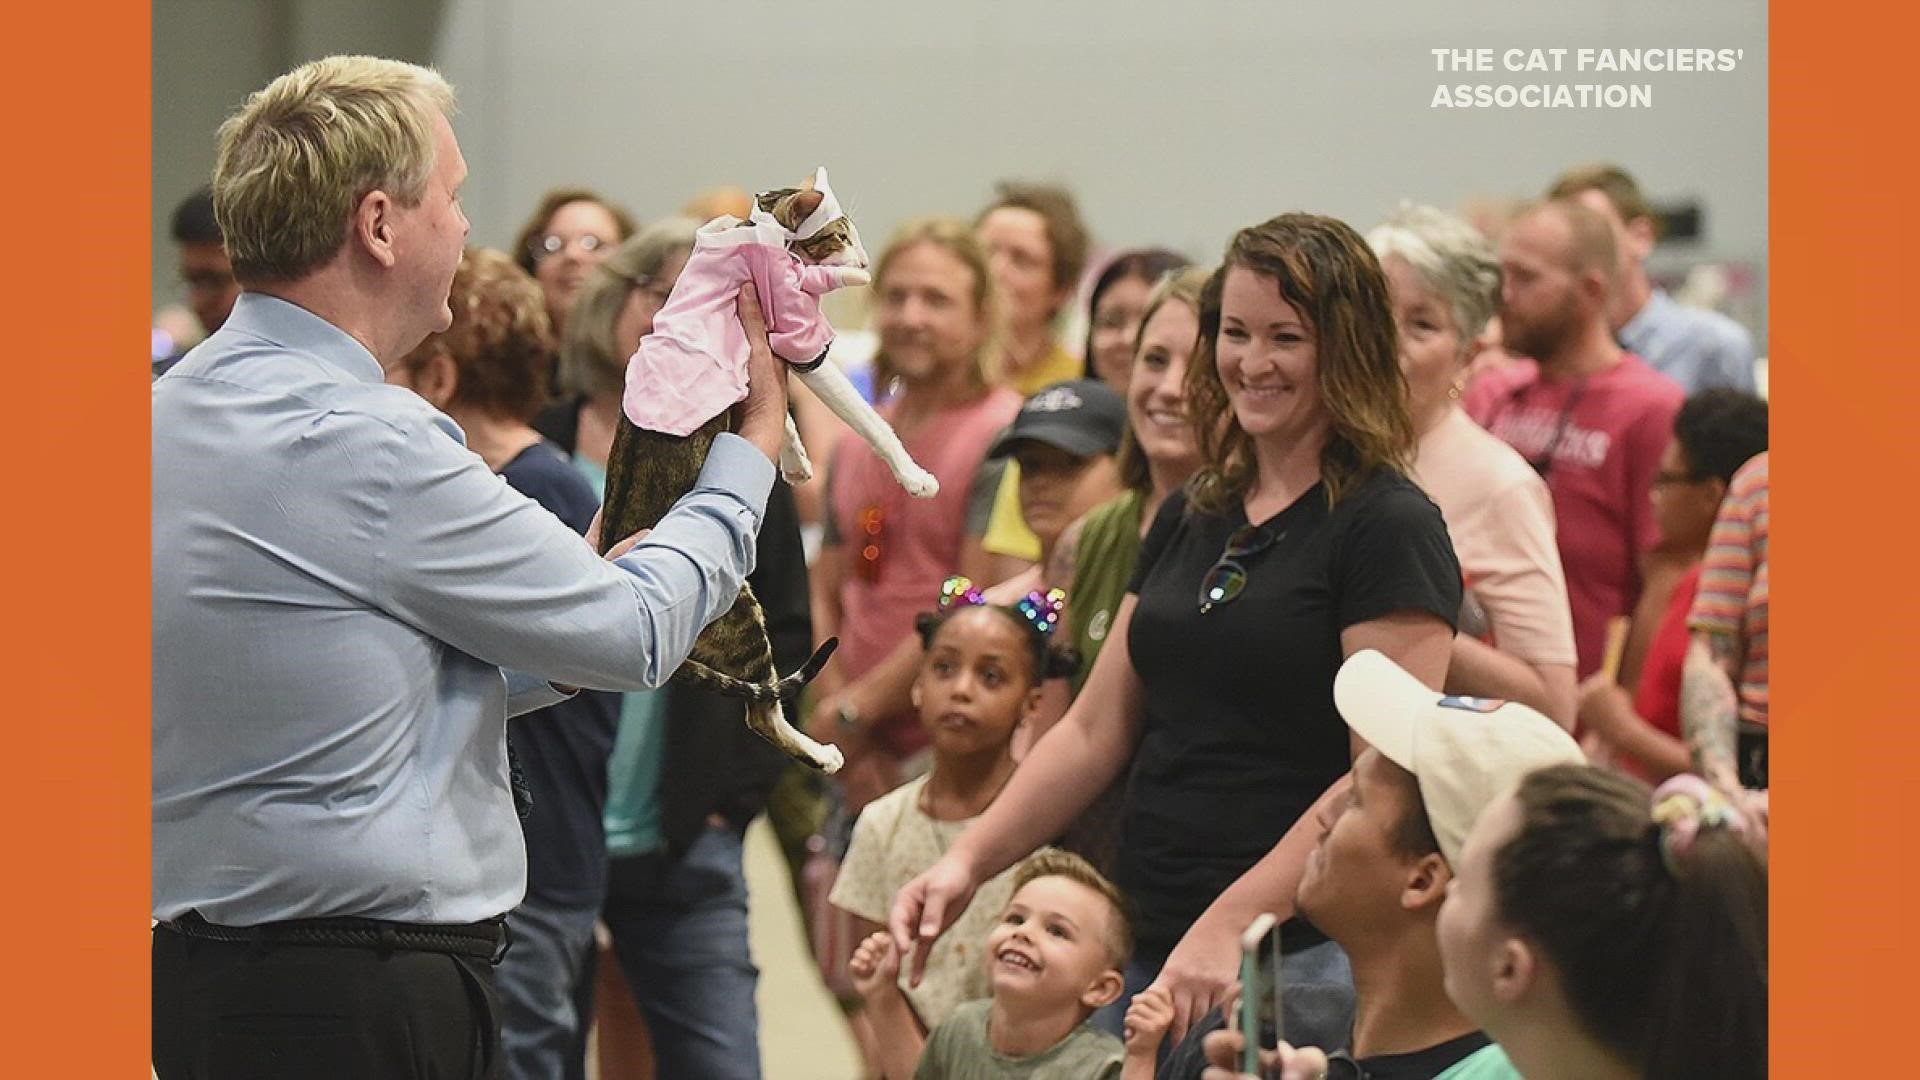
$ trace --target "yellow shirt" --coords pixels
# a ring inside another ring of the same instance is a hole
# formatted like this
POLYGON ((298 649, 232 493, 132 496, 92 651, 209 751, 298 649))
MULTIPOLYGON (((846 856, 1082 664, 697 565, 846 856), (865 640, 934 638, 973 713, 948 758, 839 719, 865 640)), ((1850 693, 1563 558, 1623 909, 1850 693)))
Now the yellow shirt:
MULTIPOLYGON (((982 539, 983 545, 988 552, 1031 561, 1038 561, 1042 553, 1039 538, 1026 526, 1019 502, 1019 472, 1017 463, 1009 461, 996 493, 987 530, 982 539)), ((1083 362, 1056 342, 1051 351, 1029 369, 1007 383, 1027 398, 1053 384, 1079 378, 1083 375, 1083 362)))

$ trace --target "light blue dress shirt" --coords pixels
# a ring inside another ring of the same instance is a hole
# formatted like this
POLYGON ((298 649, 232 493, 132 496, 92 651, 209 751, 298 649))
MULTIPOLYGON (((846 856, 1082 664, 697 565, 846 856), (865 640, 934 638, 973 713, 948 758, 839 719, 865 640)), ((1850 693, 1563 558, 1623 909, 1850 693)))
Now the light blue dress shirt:
POLYGON ((732 604, 755 561, 755 536, 774 474, 767 457, 732 434, 717 438, 696 488, 629 555, 608 563, 548 512, 512 489, 467 448, 458 426, 409 390, 385 385, 379 362, 351 336, 297 305, 247 292, 225 325, 153 386, 153 916, 166 921, 191 911, 225 925, 344 915, 423 923, 466 923, 500 915, 521 901, 526 879, 524 845, 507 781, 505 720, 560 699, 545 680, 618 691, 657 686, 679 666, 703 627, 732 604))
POLYGON ((1617 334, 1620 344, 1681 385, 1688 395, 1709 387, 1726 386, 1752 393, 1756 390, 1755 349, 1749 334, 1740 324, 1719 312, 1682 305, 1672 299, 1664 290, 1656 289, 1641 310, 1617 334))

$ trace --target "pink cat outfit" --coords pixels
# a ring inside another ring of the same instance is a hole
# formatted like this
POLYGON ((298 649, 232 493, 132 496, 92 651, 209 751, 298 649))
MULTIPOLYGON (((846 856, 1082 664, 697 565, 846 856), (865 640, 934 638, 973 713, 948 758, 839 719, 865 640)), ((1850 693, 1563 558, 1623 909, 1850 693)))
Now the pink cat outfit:
POLYGON ((796 367, 809 368, 823 360, 834 333, 819 309, 819 296, 841 286, 846 268, 806 264, 785 245, 821 215, 812 215, 799 233, 790 233, 769 215, 757 208, 748 224, 726 215, 699 229, 693 251, 668 300, 628 365, 623 403, 625 414, 639 428, 685 437, 746 396, 748 348, 734 304, 742 283, 751 280, 762 305, 774 354, 796 367))

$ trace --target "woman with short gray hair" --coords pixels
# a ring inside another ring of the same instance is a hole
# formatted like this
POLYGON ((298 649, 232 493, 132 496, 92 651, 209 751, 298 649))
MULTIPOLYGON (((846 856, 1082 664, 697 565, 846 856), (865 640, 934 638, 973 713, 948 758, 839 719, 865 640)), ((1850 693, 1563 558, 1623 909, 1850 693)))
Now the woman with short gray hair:
POLYGON ((1502 275, 1490 243, 1465 221, 1429 206, 1406 205, 1368 235, 1388 280, 1417 440, 1413 477, 1441 509, 1465 577, 1466 599, 1445 686, 1450 693, 1524 701, 1567 727, 1574 721, 1575 651, 1566 585, 1556 542, 1553 502, 1545 483, 1516 451, 1475 424, 1460 405, 1474 342, 1498 308, 1502 275))
POLYGON ((640 229, 597 267, 578 295, 562 332, 557 378, 563 399, 536 419, 535 428, 573 455, 576 464, 601 490, 621 405, 627 363, 668 297, 693 248, 698 223, 686 218, 669 217, 640 229))

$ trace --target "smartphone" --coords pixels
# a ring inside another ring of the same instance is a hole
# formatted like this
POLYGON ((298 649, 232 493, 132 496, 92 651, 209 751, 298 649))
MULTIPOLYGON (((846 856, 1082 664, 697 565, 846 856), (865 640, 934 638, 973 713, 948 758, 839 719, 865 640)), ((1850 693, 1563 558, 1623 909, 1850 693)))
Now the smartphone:
POLYGON ((1284 1036, 1281 1017, 1283 985, 1281 966, 1280 921, 1272 913, 1263 913, 1254 919, 1241 936, 1239 1027, 1244 1037, 1243 1072, 1256 1076, 1263 1075, 1260 1066, 1260 1049, 1274 1049, 1284 1036), (1271 1045, 1263 1042, 1268 1031, 1273 1032, 1271 1045))

